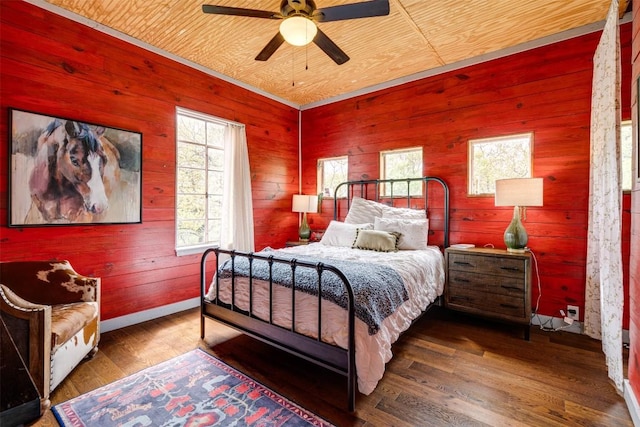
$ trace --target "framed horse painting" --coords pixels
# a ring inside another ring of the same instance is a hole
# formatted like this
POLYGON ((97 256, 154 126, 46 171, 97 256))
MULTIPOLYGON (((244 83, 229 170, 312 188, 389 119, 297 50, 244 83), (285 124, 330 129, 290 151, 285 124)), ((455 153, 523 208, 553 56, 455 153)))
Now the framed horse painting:
POLYGON ((9 217, 8 224, 14 227, 56 225, 141 223, 142 149, 142 134, 138 133, 75 120, 44 115, 10 108, 10 129, 9 217))

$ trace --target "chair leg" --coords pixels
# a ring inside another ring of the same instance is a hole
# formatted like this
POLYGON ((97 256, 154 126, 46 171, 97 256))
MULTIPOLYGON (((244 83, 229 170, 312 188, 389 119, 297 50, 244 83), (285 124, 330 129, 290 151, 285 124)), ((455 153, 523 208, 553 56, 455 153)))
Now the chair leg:
POLYGON ((40 413, 41 415, 51 407, 51 402, 49 398, 45 398, 47 399, 40 399, 40 413))
POLYGON ((89 359, 89 360, 93 358, 98 351, 98 346, 95 346, 85 357, 85 359, 89 359))

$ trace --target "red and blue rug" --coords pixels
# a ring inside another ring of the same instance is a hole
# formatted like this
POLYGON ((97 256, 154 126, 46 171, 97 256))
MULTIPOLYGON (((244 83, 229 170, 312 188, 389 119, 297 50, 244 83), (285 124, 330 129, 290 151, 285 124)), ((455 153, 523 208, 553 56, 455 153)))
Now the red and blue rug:
POLYGON ((277 426, 333 426, 324 420, 274 392, 202 350, 197 349, 52 407, 52 411, 61 425, 65 427, 150 426, 254 426, 258 427, 277 426))

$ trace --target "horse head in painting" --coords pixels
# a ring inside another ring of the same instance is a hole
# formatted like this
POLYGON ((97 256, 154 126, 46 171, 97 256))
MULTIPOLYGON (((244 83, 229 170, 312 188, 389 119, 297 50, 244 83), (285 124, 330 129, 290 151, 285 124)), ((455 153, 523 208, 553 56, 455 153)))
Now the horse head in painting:
POLYGON ((64 123, 56 118, 47 126, 38 139, 38 146, 35 165, 31 174, 29 184, 33 203, 46 222, 93 222, 100 218, 109 208, 109 194, 116 179, 119 157, 117 149, 103 136, 104 128, 92 129, 86 124, 69 120, 64 123))

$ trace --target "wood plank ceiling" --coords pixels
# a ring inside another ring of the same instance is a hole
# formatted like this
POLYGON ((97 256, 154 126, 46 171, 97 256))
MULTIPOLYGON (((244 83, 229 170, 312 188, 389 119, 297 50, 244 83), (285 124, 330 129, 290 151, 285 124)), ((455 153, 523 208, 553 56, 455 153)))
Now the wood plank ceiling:
MULTIPOLYGON (((46 0, 54 11, 69 11, 179 57, 273 95, 294 105, 305 106, 380 84, 459 62, 463 60, 495 52, 558 33, 604 20, 611 0, 541 0, 529 1, 495 0, 434 1, 414 0, 390 0, 389 16, 343 21, 320 23, 319 27, 352 58, 343 65, 337 65, 314 44, 304 47, 294 47, 284 43, 267 62, 254 61, 255 57, 278 30, 279 20, 203 14, 201 4, 210 4, 266 10, 279 12, 280 0, 46 0)), ((359 0, 315 0, 318 8, 357 2, 359 0)), ((621 10, 627 10, 630 0, 621 0, 621 10)), ((36 5, 43 0, 32 0, 36 5)))

